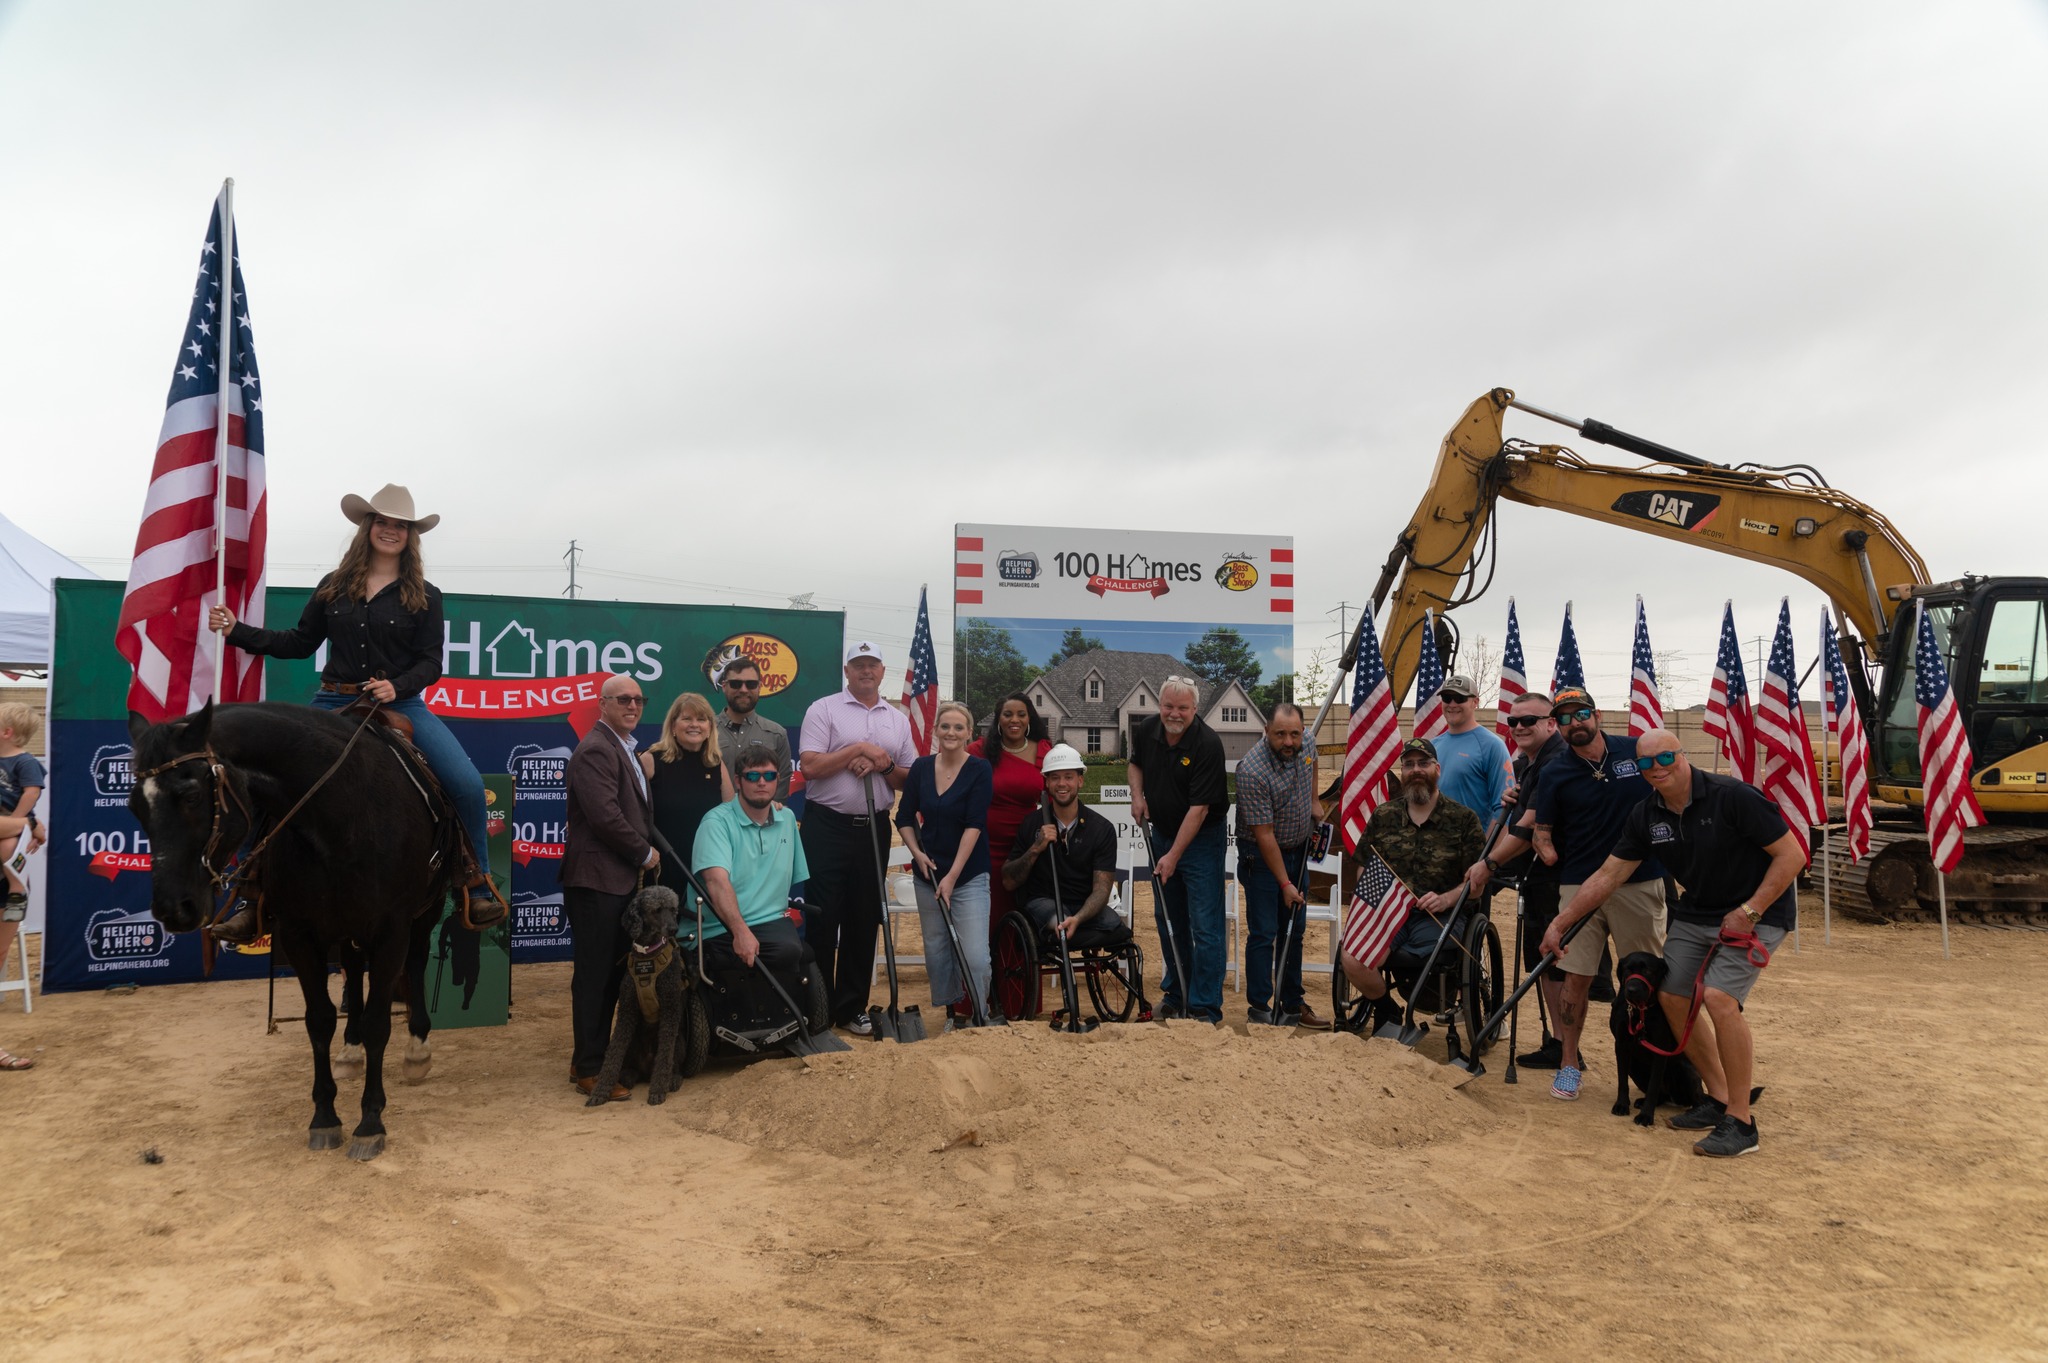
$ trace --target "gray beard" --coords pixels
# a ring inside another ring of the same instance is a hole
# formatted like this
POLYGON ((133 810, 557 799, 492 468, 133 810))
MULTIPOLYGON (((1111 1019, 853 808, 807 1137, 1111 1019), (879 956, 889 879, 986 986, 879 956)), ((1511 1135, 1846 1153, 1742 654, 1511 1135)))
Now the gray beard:
POLYGON ((1404 797, 1409 805, 1418 807, 1428 804, 1437 792, 1434 788, 1422 783, 1408 783, 1403 786, 1404 797))

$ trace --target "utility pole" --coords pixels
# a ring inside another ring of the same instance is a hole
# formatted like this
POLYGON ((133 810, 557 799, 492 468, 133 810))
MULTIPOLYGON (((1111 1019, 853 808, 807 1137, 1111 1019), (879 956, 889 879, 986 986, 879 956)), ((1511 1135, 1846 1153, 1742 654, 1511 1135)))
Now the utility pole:
POLYGON ((1335 637, 1340 650, 1347 645, 1350 637, 1348 629, 1348 616, 1349 606, 1348 601, 1341 601, 1334 611, 1339 617, 1339 629, 1335 637))
POLYGON ((576 579, 576 569, 582 552, 576 541, 572 539, 568 551, 562 556, 568 565, 569 582, 563 594, 572 600, 576 599, 578 592, 578 585, 576 579))

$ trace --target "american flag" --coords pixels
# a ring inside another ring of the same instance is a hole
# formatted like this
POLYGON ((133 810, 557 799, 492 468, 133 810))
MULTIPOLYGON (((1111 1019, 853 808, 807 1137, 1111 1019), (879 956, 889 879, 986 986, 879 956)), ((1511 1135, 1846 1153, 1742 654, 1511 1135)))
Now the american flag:
POLYGON ((920 755, 929 755, 933 750, 933 731, 939 698, 935 652, 930 629, 926 590, 922 588, 902 697, 916 751, 920 755))
POLYGON ((1376 851, 1372 853, 1360 874, 1341 940, 1342 951, 1370 969, 1379 967, 1389 955, 1393 943, 1410 910, 1417 906, 1416 898, 1376 851))
POLYGON ((1935 864, 1945 874, 1957 865, 1964 852, 1963 829, 1983 824, 1985 818, 1970 786, 1974 760, 1955 702, 1944 663, 1922 601, 1917 604, 1915 663, 1919 747, 1926 821, 1935 864))
POLYGON ((1721 752, 1729 761, 1732 774, 1745 782, 1755 782, 1754 719, 1732 614, 1732 602, 1725 602, 1716 665, 1702 727, 1703 731, 1716 739, 1721 752))
POLYGON ((1824 605, 1821 618, 1821 640, 1826 732, 1835 739, 1841 788, 1845 809, 1845 840, 1852 862, 1868 854, 1873 821, 1870 797, 1870 756, 1867 740, 1830 613, 1824 605))
POLYGON ((1345 851, 1355 853, 1372 809, 1381 799, 1386 776, 1394 768, 1400 745, 1398 716, 1370 608, 1361 620, 1340 801, 1340 827, 1345 851))
POLYGON ((1511 737, 1507 720, 1513 703, 1527 691, 1525 662, 1513 597, 1509 597, 1506 635, 1500 675, 1496 731, 1505 742, 1511 737))
POLYGON ((1415 682, 1415 716, 1413 732, 1416 737, 1432 738, 1448 730, 1440 693, 1445 676, 1435 638, 1435 616, 1433 611, 1426 611, 1419 659, 1415 682))
POLYGON ((1821 788, 1803 709, 1798 696, 1788 599, 1781 599, 1781 611, 1755 716, 1755 736, 1759 769, 1758 787, 1775 801, 1791 829, 1808 843, 1810 861, 1810 829, 1825 822, 1825 811, 1820 798, 1821 788))
POLYGON ((1637 595, 1634 639, 1632 648, 1629 735, 1638 736, 1663 727, 1663 712, 1642 598, 1637 595))
POLYGON ((1566 602, 1561 638, 1550 684, 1552 696, 1562 687, 1568 686, 1584 688, 1586 684, 1580 652, 1572 622, 1572 603, 1566 602))
MULTIPOLYGON (((156 723, 192 712, 213 696, 217 636, 206 627, 207 611, 216 603, 216 554, 225 551, 225 604, 246 624, 263 625, 267 527, 261 389, 226 188, 214 206, 164 418, 116 634, 115 646, 134 668, 127 705, 156 723), (217 537, 216 511, 222 346, 228 349, 225 545, 217 537), (227 299, 222 297, 222 273, 232 277, 227 299)), ((255 701, 262 695, 262 658, 230 649, 218 698, 223 701, 255 701)))

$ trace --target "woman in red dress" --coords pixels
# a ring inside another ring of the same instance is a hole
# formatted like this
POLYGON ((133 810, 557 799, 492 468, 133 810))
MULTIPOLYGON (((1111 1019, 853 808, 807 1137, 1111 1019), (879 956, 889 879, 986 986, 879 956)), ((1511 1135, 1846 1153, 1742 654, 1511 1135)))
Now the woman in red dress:
POLYGON ((991 929, 1012 909, 1011 895, 1002 883, 1001 868, 1019 831, 1045 797, 1039 765, 1051 747, 1044 722, 1025 695, 1013 693, 1000 700, 987 735, 970 746, 969 752, 990 762, 994 784, 987 819, 991 863, 991 929))

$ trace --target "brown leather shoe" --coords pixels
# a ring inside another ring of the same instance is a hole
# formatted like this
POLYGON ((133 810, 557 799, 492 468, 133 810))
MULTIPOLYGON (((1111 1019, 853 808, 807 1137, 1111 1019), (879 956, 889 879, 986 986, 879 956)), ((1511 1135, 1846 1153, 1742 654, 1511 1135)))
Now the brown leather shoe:
MULTIPOLYGON (((578 1091, 587 1096, 591 1095, 596 1088, 597 1076, 573 1077, 573 1082, 578 1091)), ((624 1101, 630 1097, 630 1088, 622 1084, 615 1084, 611 1092, 609 1101, 624 1101)))
POLYGON ((259 921, 257 911, 253 904, 243 901, 236 913, 226 920, 208 926, 208 932, 214 939, 234 945, 248 945, 255 941, 259 934, 259 921))
POLYGON ((1329 1030, 1331 1026, 1329 1020, 1319 1015, 1305 999, 1299 1013, 1298 1026, 1313 1030, 1329 1030))

